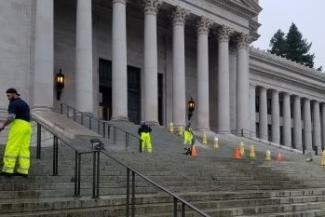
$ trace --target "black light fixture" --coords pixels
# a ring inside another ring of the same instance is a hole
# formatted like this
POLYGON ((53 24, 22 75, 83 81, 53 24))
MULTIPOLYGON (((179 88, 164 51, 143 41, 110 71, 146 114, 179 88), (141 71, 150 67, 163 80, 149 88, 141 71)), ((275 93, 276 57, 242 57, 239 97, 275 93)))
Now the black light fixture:
POLYGON ((60 100, 60 95, 61 97, 62 90, 64 87, 64 76, 62 72, 62 69, 60 69, 58 74, 57 74, 55 79, 56 85, 57 96, 57 100, 60 100))
POLYGON ((191 96, 191 98, 188 102, 187 104, 188 116, 188 120, 189 122, 195 109, 195 102, 192 98, 191 96))

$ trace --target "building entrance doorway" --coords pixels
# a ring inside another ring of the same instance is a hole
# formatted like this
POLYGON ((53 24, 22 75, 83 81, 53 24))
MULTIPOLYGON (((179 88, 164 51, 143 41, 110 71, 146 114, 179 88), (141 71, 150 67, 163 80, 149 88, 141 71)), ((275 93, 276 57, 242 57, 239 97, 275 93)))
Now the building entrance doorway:
MULTIPOLYGON (((127 70, 128 70, 127 80, 128 90, 128 115, 129 121, 139 124, 141 119, 141 73, 139 68, 128 66, 127 70)), ((100 105, 102 108, 102 117, 106 120, 110 120, 112 116, 112 65, 111 61, 99 58, 99 90, 102 96, 102 99, 100 99, 100 105)))

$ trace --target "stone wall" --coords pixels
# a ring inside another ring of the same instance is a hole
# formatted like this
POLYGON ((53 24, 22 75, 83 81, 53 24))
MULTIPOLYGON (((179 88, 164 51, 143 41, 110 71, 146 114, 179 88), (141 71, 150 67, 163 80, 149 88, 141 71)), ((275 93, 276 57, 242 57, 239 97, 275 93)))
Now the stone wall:
POLYGON ((8 102, 5 94, 5 90, 10 87, 16 87, 24 99, 28 102, 30 101, 31 76, 33 57, 33 52, 32 48, 33 43, 34 17, 34 0, 5 0, 1 1, 0 10, 0 89, 0 107, 7 107, 8 102))

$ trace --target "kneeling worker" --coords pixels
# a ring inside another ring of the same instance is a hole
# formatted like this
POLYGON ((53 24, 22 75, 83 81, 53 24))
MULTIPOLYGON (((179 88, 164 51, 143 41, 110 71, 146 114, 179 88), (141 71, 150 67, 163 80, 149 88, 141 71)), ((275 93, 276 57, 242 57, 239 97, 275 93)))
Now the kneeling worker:
POLYGON ((8 136, 8 140, 4 150, 3 163, 3 167, 0 175, 8 176, 15 175, 27 177, 30 165, 30 142, 32 131, 30 120, 30 109, 27 103, 18 97, 20 96, 14 88, 9 88, 6 92, 7 97, 9 101, 8 113, 9 113, 8 117, 0 128, 0 133, 8 125, 10 124, 10 128, 8 136), (15 167, 17 158, 18 158, 18 162, 17 173, 14 174, 15 167))

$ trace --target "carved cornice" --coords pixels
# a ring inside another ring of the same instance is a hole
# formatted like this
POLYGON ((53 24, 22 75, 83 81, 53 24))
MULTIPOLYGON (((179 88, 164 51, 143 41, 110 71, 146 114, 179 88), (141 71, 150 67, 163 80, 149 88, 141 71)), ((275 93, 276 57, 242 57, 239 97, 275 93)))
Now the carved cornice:
POLYGON ((172 17, 174 25, 184 25, 186 17, 187 15, 188 17, 189 11, 182 8, 178 6, 177 6, 173 12, 172 17))
POLYGON ((232 33, 232 29, 231 28, 224 25, 222 26, 216 30, 218 40, 221 42, 225 42, 229 41, 230 34, 232 33))
POLYGON ((126 4, 127 2, 127 0, 113 0, 113 4, 117 3, 126 4))
POLYGON ((201 17, 197 24, 198 32, 198 34, 208 34, 209 30, 210 27, 212 23, 211 20, 205 17, 201 17))
POLYGON ((238 34, 236 38, 237 46, 238 48, 242 48, 247 49, 250 42, 250 38, 249 35, 243 33, 239 33, 241 34, 238 34))
POLYGON ((145 14, 149 14, 156 15, 158 11, 159 7, 161 3, 160 0, 143 0, 144 4, 144 10, 145 14))

